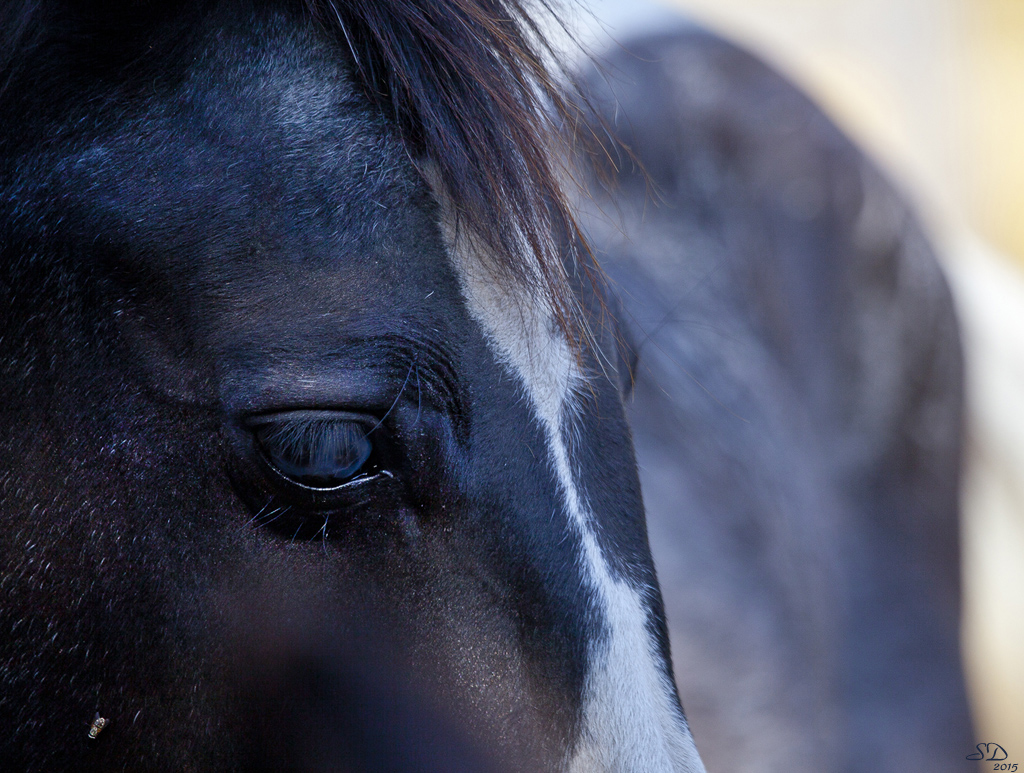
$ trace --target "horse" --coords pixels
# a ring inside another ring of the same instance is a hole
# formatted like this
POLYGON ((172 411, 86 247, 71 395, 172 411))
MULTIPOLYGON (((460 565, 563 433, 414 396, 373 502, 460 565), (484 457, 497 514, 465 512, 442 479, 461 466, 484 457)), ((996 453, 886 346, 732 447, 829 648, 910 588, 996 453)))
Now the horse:
POLYGON ((666 25, 659 17, 657 31, 615 45, 580 77, 592 107, 619 142, 578 203, 588 238, 620 301, 618 316, 632 357, 627 412, 638 458, 651 542, 667 609, 678 685, 708 770, 821 771, 974 770, 966 758, 974 743, 959 646, 959 480, 963 416, 963 367, 953 301, 925 229, 904 196, 810 99, 761 59, 684 19, 666 25))
MULTIPOLYGON (((920 581, 907 591, 903 566, 888 567, 865 534, 898 510, 900 539, 923 545, 920 573, 941 569, 936 604, 949 596, 948 511, 956 464, 959 359, 947 300, 926 247, 902 248, 912 236, 819 260, 891 196, 842 188, 862 158, 823 129, 838 164, 836 201, 864 210, 851 219, 827 203, 782 238, 808 247, 763 265, 742 238, 764 198, 742 209, 723 187, 748 185, 725 174, 704 198, 657 173, 702 160, 618 127, 598 76, 579 76, 580 102, 559 87, 537 17, 517 0, 184 0, 178 3, 17 0, 0 9, 0 292, 3 302, 0 450, 0 701, 5 765, 18 770, 417 770, 704 771, 674 680, 668 623, 649 544, 634 445, 682 471, 689 498, 643 480, 650 511, 740 542, 780 587, 745 601, 763 604, 771 643, 805 667, 803 712, 836 707, 831 688, 854 690, 879 662, 871 650, 909 633, 960 706, 946 625, 920 581), (563 126, 601 138, 612 127, 626 138, 589 165, 596 181, 621 177, 614 200, 626 216, 628 242, 595 210, 604 195, 597 181, 578 199, 567 192, 562 167, 572 164, 563 126), (670 315, 659 328, 643 320, 658 289, 742 339, 738 349, 712 345, 670 315), (641 178, 663 189, 670 236, 695 264, 663 251, 639 212, 641 178), (862 631, 855 625, 893 588, 902 613, 923 600, 923 612, 862 631), (780 543, 839 554, 843 536, 860 553, 814 575, 826 555, 776 556, 780 543), (865 350, 873 319, 899 324, 901 349, 865 350), (850 605, 845 653, 831 642, 837 602, 850 605), (740 250, 694 251, 693 233, 714 241, 738 232, 740 250), (907 271, 923 278, 907 297, 882 293, 907 271), (928 311, 928 337, 903 312, 917 303, 928 311), (911 459, 873 441, 918 442, 911 459), (923 385, 910 372, 921 361, 936 377, 923 385), (808 572, 772 573, 790 557, 808 572), (647 149, 677 153, 664 167, 647 149), (845 318, 866 326, 849 341, 845 318), (876 388, 893 401, 867 406, 876 388), (924 420, 941 438, 914 434, 924 420)), ((683 552, 689 599, 673 628, 680 669, 743 664, 729 652, 709 661, 700 601, 727 586, 700 555, 715 537, 683 552)), ((805 759, 845 750, 825 715, 821 748, 795 747, 805 759)), ((695 116, 682 111, 661 128, 683 138, 695 116)), ((726 129, 710 138, 726 159, 737 140, 726 129)))

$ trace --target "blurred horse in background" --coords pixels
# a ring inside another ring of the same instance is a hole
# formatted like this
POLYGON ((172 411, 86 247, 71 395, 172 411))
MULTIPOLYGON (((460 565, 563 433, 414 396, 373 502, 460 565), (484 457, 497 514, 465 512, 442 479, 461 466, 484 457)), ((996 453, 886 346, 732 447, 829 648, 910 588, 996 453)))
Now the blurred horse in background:
POLYGON ((632 396, 626 402, 640 468, 651 541, 668 613, 677 681, 709 771, 968 771, 973 739, 960 661, 958 512, 963 376, 957 325, 947 285, 913 211, 866 157, 797 89, 749 53, 680 20, 677 31, 624 41, 583 76, 591 103, 620 143, 579 202, 590 243, 617 293, 619 317, 632 360, 632 396))

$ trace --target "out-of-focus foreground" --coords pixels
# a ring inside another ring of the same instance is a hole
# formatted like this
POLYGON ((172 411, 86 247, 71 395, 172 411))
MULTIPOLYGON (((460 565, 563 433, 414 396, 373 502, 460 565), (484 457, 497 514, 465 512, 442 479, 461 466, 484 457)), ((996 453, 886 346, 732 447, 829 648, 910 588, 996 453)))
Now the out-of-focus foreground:
POLYGON ((963 528, 965 588, 964 645, 979 740, 1000 743, 1013 758, 1024 759, 1024 413, 1019 406, 1024 394, 1024 218, 1024 3, 1019 0, 665 0, 698 20, 753 49, 799 82, 883 165, 919 206, 942 252, 960 310, 969 368, 969 454, 963 528))

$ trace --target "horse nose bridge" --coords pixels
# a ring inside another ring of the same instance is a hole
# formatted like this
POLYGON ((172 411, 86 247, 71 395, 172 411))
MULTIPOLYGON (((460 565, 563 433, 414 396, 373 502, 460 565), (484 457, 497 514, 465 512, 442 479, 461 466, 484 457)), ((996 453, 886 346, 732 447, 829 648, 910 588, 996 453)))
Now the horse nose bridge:
POLYGON ((614 572, 594 533, 593 514, 578 498, 574 506, 580 508, 578 527, 581 531, 584 560, 589 570, 589 578, 598 593, 600 611, 604 619, 605 635, 591 643, 589 671, 586 681, 581 742, 571 765, 571 772, 641 770, 655 773, 703 773, 704 769, 676 694, 666 653, 653 636, 656 622, 650 599, 655 590, 638 586, 629 578, 614 572))
MULTIPOLYGON (((520 383, 534 418, 543 431, 549 464, 568 519, 567 527, 579 537, 580 551, 576 559, 596 597, 590 615, 602 621, 604 633, 590 642, 578 740, 567 767, 573 773, 641 770, 656 773, 696 773, 704 771, 670 679, 671 668, 652 632, 657 626, 649 596, 628 579, 616 576, 598 539, 599 524, 580 478, 580 465, 572 453, 581 448, 580 435, 591 407, 583 395, 611 390, 611 383, 589 384, 571 347, 552 322, 552 309, 529 291, 492 280, 486 269, 488 258, 472 238, 449 223, 451 205, 442 189, 435 189, 441 208, 444 233, 470 315, 481 326, 494 353, 520 383)), ((630 448, 620 442, 624 426, 611 420, 603 431, 619 431, 612 447, 630 448)), ((634 463, 631 450, 620 460, 627 465, 634 463)), ((588 482, 602 489, 608 484, 595 478, 588 482)), ((639 501, 635 491, 619 493, 639 501)), ((649 557, 645 542, 638 553, 649 557)), ((599 411, 610 407, 601 401, 599 411)))

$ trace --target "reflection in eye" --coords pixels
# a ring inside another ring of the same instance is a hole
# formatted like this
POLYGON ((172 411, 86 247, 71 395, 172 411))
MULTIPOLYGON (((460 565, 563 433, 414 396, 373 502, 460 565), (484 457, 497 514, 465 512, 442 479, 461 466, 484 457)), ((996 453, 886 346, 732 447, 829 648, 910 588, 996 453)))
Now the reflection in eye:
POLYGON ((260 419, 252 425, 257 440, 268 460, 285 476, 303 485, 316 488, 330 488, 342 485, 358 473, 372 453, 372 444, 363 425, 359 422, 327 414, 297 412, 260 419))

